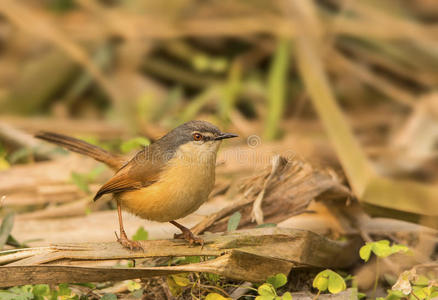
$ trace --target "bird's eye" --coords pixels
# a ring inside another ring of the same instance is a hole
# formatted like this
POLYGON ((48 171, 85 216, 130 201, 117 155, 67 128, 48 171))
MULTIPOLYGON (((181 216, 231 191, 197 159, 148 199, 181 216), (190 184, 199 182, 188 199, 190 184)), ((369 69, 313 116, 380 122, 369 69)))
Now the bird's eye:
POLYGON ((200 133, 194 133, 193 135, 193 139, 196 141, 200 141, 204 138, 203 137, 200 133))

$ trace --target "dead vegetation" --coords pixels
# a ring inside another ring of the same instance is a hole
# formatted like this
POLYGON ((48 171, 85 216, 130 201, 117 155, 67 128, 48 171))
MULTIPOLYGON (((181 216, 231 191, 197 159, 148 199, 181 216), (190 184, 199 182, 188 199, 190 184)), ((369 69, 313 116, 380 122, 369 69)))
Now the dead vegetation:
POLYGON ((51 283, 50 292, 62 293, 63 283, 107 282, 90 287, 69 285, 73 294, 95 300, 106 294, 128 299, 204 298, 212 292, 235 299, 258 295, 249 282, 260 284, 279 272, 288 275, 289 283, 275 290, 278 295, 291 291, 294 298, 305 299, 318 290, 311 283, 317 272, 326 267, 355 275, 347 290, 332 297, 357 297, 357 289, 370 297, 385 296, 396 282, 410 291, 397 298, 424 299, 417 288, 436 287, 438 228, 438 97, 435 89, 438 83, 438 9, 433 0, 397 1, 351 1, 335 0, 313 1, 203 1, 187 0, 157 1, 1 0, 0 5, 0 189, 2 225, 0 229, 0 286, 7 287, 34 284, 51 283), (41 129, 74 135, 126 156, 147 141, 132 138, 142 136, 152 141, 176 125, 191 119, 206 119, 240 134, 241 140, 226 145, 218 157, 216 186, 207 204, 181 222, 206 238, 205 248, 187 246, 181 241, 172 239, 173 227, 125 216, 127 230, 145 240, 144 226, 148 235, 146 252, 128 252, 113 241, 117 222, 112 201, 107 197, 94 204, 90 198, 111 173, 95 162, 37 141, 31 135, 41 129), (359 247, 381 240, 408 246, 412 255, 373 256, 367 264, 360 261, 359 247), (427 285, 417 285, 420 274, 428 277, 427 285))

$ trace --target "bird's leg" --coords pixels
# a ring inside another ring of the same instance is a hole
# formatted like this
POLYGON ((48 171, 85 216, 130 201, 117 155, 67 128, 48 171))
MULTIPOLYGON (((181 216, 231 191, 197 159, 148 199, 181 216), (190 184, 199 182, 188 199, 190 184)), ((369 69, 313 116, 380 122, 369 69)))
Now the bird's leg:
POLYGON ((197 244, 203 246, 204 242, 202 238, 198 237, 192 233, 189 229, 182 225, 174 221, 171 221, 169 222, 178 228, 182 231, 182 234, 175 234, 174 238, 183 238, 187 241, 188 241, 190 245, 197 244))
POLYGON ((120 244, 126 248, 129 248, 130 250, 143 249, 141 245, 138 241, 135 241, 129 240, 124 229, 123 224, 121 206, 119 201, 117 201, 118 218, 119 222, 120 230, 120 237, 117 236, 117 234, 116 234, 117 240, 120 244))

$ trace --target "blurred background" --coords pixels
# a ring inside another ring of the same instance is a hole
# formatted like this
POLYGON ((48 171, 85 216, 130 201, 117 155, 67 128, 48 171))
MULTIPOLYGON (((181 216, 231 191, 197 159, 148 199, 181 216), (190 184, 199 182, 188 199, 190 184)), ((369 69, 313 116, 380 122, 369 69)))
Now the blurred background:
MULTIPOLYGON (((271 222, 285 221, 287 226, 311 230, 335 238, 360 232, 362 238, 388 236, 422 251, 423 258, 436 257, 438 218, 438 7, 436 0, 317 0, 313 1, 213 0, 124 1, 110 0, 93 1, 83 0, 1 0, 0 5, 0 194, 2 198, 1 216, 16 214, 11 236, 20 242, 30 245, 46 245, 51 242, 112 240, 118 222, 111 199, 93 204, 91 196, 112 173, 90 159, 75 155, 34 139, 31 135, 43 129, 74 136, 116 152, 128 154, 153 141, 183 122, 195 119, 208 120, 223 130, 238 133, 241 138, 224 143, 218 159, 218 177, 211 201, 182 223, 193 226, 207 215, 231 203, 238 196, 238 188, 232 183, 258 174, 270 166, 273 155, 281 154, 290 159, 298 159, 329 175, 351 193, 341 201, 311 204, 313 214, 296 216, 296 210, 271 222), (348 227, 333 206, 351 207, 343 212, 348 227), (432 237, 421 237, 427 231, 432 237)), ((172 227, 127 216, 128 235, 133 235, 140 226, 144 226, 152 238, 172 237, 172 227)), ((258 225, 248 221, 247 228, 258 225)))

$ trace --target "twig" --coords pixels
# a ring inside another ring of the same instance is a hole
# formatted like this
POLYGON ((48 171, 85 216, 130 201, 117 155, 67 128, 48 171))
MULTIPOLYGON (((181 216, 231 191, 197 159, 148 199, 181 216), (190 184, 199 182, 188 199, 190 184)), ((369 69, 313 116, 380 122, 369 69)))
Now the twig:
POLYGON ((263 187, 261 191, 254 202, 251 214, 252 218, 251 216, 252 221, 256 221, 258 225, 263 224, 263 211, 261 207, 264 196, 267 188, 269 184, 272 180, 276 173, 280 164, 281 159, 280 155, 277 155, 272 158, 272 168, 271 172, 268 177, 265 181, 263 187))

